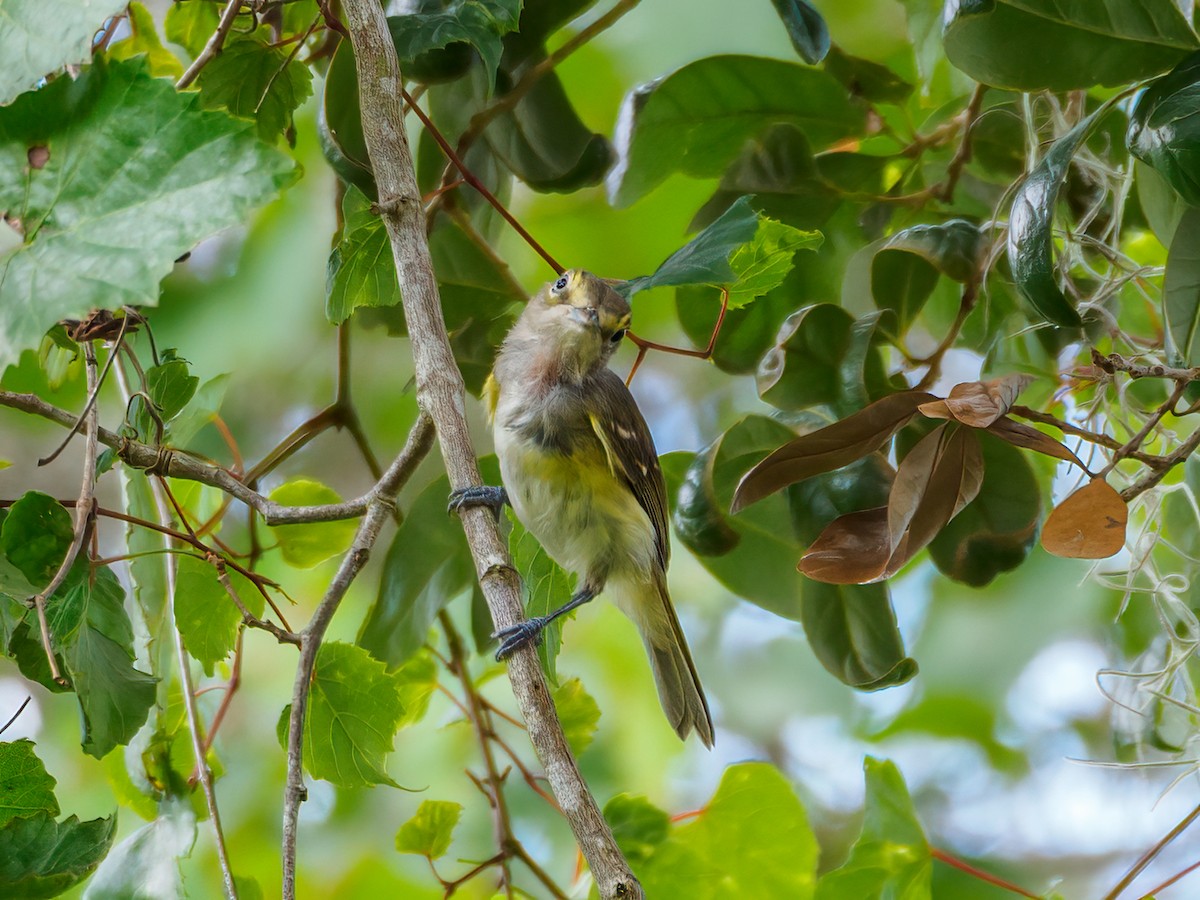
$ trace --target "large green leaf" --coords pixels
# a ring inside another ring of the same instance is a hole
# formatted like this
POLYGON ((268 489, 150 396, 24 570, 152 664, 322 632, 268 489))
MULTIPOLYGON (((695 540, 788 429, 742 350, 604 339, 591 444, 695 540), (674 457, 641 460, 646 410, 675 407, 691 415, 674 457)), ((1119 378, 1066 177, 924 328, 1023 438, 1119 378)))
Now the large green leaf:
POLYGON ((824 149, 837 140, 862 132, 865 113, 851 102, 840 84, 826 73, 783 61, 747 56, 719 56, 701 59, 661 79, 636 89, 626 100, 618 142, 619 160, 608 181, 609 197, 616 206, 626 206, 643 196, 676 170, 695 177, 716 177, 742 148, 745 141, 784 121, 801 127, 814 149, 824 149))
POLYGON ((802 593, 802 620, 809 643, 817 657, 829 672, 845 683, 860 690, 872 691, 904 683, 917 675, 917 663, 906 655, 887 587, 884 583, 840 585, 829 584, 805 579, 802 593))
MULTIPOLYGON (((208 563, 193 556, 179 556, 177 565, 174 607, 176 624, 189 654, 202 664, 206 673, 212 675, 216 663, 226 658, 233 648, 243 615, 218 579, 216 569, 208 563)), ((243 604, 255 615, 262 615, 265 601, 261 593, 243 575, 227 569, 230 582, 243 604)))
POLYGON ((0 16, 0 58, 5 62, 0 68, 0 106, 9 103, 18 95, 35 87, 42 78, 66 66, 85 63, 90 59, 92 39, 107 18, 120 12, 126 4, 121 0, 5 0, 0 16))
POLYGON ((1200 111, 1197 101, 1200 96, 1200 53, 1193 53, 1182 61, 1173 71, 1152 83, 1140 96, 1132 112, 1127 135, 1127 144, 1132 153, 1154 168, 1192 205, 1200 205, 1200 111))
POLYGON ((116 826, 116 816, 81 822, 74 815, 58 823, 51 813, 43 812, 37 815, 12 821, 0 830, 0 895, 13 900, 32 900, 57 896, 84 879, 99 865, 111 846, 116 826))
POLYGON ((1180 220, 1168 254, 1163 289, 1163 308, 1171 353, 1187 366, 1200 364, 1200 209, 1189 209, 1180 220))
POLYGON ((34 751, 34 743, 28 739, 0 743, 0 829, 14 819, 28 818, 43 813, 53 817, 58 815, 59 807, 54 793, 55 779, 47 773, 43 764, 34 751))
POLYGON ((818 883, 816 900, 844 900, 851 897, 869 900, 930 900, 932 865, 930 850, 922 828, 916 817, 911 798, 899 772, 892 762, 867 757, 864 762, 866 786, 865 815, 862 830, 851 851, 850 857, 842 866, 825 874, 818 883))
POLYGON ((399 696, 397 675, 387 673, 384 664, 372 658, 360 647, 338 642, 325 642, 318 652, 304 728, 304 763, 311 774, 341 787, 361 787, 376 784, 398 786, 385 770, 385 757, 393 750, 393 739, 405 711, 399 696))
POLYGON ((1120 85, 1164 71, 1197 46, 1197 38, 1175 0, 1093 0, 1065 3, 1055 0, 959 0, 947 4, 943 34, 946 56, 957 67, 976 80, 993 86, 1025 91, 1078 89, 1098 85, 1120 85))
POLYGON ((266 142, 273 142, 292 125, 292 114, 311 94, 311 75, 307 66, 297 60, 290 46, 276 46, 248 37, 243 39, 227 42, 219 54, 202 69, 197 83, 200 89, 201 105, 207 109, 223 109, 238 117, 252 119, 257 123, 259 137, 266 142))
POLYGON ((963 219, 954 219, 941 224, 911 226, 889 237, 878 250, 872 260, 871 288, 877 307, 895 312, 899 333, 904 333, 913 322, 932 292, 940 273, 964 284, 974 278, 982 265, 987 243, 977 226, 963 219))
POLYGON ((1106 106, 1090 115, 1057 141, 1022 182, 1014 197, 1010 212, 1007 242, 1009 265, 1020 293, 1045 321, 1061 326, 1074 327, 1083 324, 1079 314, 1058 285, 1053 259, 1053 222, 1058 195, 1075 154, 1107 110, 1106 106))
POLYGON ((378 595, 358 635, 357 643, 391 668, 399 666, 414 656, 427 640, 429 630, 438 613, 451 599, 467 590, 474 578, 474 567, 457 517, 447 515, 446 505, 450 489, 446 476, 440 476, 428 485, 410 506, 385 558, 378 595))
POLYGON ((168 81, 151 78, 143 58, 119 63, 96 62, 76 79, 62 78, 0 110, 0 205, 18 225, 24 241, 0 260, 0 369, 17 360, 21 348, 37 346, 46 330, 59 319, 83 314, 95 307, 157 304, 159 281, 170 272, 175 260, 204 238, 228 226, 243 223, 250 210, 268 200, 295 177, 292 161, 257 141, 250 124, 200 108, 198 96, 177 93, 168 81), (49 154, 40 169, 29 164, 30 150, 43 147, 49 154))
POLYGON ((55 649, 60 652, 80 704, 83 750, 100 759, 117 746, 127 744, 146 720, 150 707, 154 704, 156 679, 134 667, 133 630, 124 608, 125 593, 109 567, 91 567, 86 559, 78 559, 64 584, 47 602, 47 617, 55 649))

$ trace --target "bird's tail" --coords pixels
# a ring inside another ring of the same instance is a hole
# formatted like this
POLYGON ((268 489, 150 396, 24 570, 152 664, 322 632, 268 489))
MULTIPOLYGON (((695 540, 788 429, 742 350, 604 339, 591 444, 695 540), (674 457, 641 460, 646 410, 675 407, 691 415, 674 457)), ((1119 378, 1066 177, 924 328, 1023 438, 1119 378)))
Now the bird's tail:
POLYGON ((640 629, 652 667, 661 704, 668 720, 680 738, 685 739, 693 728, 706 747, 712 748, 714 738, 710 711, 686 639, 664 584, 656 578, 653 584, 642 584, 638 602, 629 605, 621 604, 640 629))

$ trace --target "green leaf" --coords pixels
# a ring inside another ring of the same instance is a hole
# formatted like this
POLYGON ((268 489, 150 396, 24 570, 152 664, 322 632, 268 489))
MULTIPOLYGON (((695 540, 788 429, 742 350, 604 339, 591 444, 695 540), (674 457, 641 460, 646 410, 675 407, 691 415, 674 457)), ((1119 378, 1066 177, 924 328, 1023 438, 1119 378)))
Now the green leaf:
POLYGON ((59 808, 54 792, 55 779, 47 773, 43 764, 34 751, 34 743, 28 739, 0 743, 0 829, 14 819, 28 818, 43 813, 53 817, 58 816, 59 808))
POLYGON ((1129 151, 1160 173, 1189 204, 1200 205, 1200 112, 1195 99, 1200 95, 1200 52, 1186 57, 1173 71, 1154 82, 1140 95, 1131 115, 1127 136, 1129 151))
POLYGON ((170 5, 165 17, 164 29, 167 40, 183 47, 194 60, 199 55, 208 41, 217 29, 220 17, 220 8, 207 0, 177 0, 170 5))
POLYGON ((151 887, 156 895, 167 897, 184 897, 184 887, 178 861, 190 853, 196 837, 196 816, 187 798, 172 797, 160 804, 156 818, 122 840, 104 860, 89 883, 85 895, 90 900, 117 900, 144 896, 151 887))
MULTIPOLYGON (((801 577, 794 569, 799 553, 799 544, 793 532, 790 512, 784 497, 777 497, 724 521, 740 538, 730 551, 718 556, 698 556, 699 561, 714 577, 732 592, 783 617, 795 620, 799 618, 801 577)), ((735 486, 745 471, 770 450, 794 436, 792 431, 778 422, 762 416, 749 416, 728 429, 709 452, 716 454, 712 466, 712 491, 706 494, 713 505, 710 515, 725 518, 735 486)), ((688 453, 669 453, 660 458, 671 493, 676 494, 694 457, 688 453)), ((682 538, 688 523, 679 521, 678 512, 673 519, 677 532, 682 538)), ((690 505, 691 515, 697 515, 702 498, 698 497, 690 505)))
POLYGON ((404 712, 398 691, 399 679, 385 670, 384 664, 372 658, 360 647, 338 642, 326 642, 318 652, 305 724, 304 755, 306 768, 314 777, 326 780, 340 787, 358 787, 380 784, 399 786, 385 771, 385 757, 393 750, 393 739, 404 712))
MULTIPOLYGON (((512 526, 509 538, 509 550, 514 566, 521 575, 525 610, 527 617, 544 616, 565 604, 572 597, 576 581, 575 575, 566 572, 551 559, 532 534, 530 534, 510 510, 509 514, 512 526)), ((573 612, 551 621, 544 630, 537 650, 543 670, 552 683, 557 683, 556 660, 562 644, 562 630, 566 619, 575 617, 573 612)))
POLYGON ((771 0, 786 28, 790 39, 797 52, 808 63, 814 65, 820 62, 830 50, 830 38, 827 25, 818 11, 809 3, 804 0, 771 0))
MULTIPOLYGON (((713 797, 696 820, 676 829, 670 840, 684 845, 720 873, 713 885, 712 897, 812 898, 819 850, 803 807, 787 779, 771 764, 760 762, 748 762, 728 766, 713 797)), ((656 853, 652 866, 663 858, 656 853)))
POLYGON ((414 656, 424 644, 437 614, 448 602, 468 589, 474 578, 473 564, 458 518, 447 514, 446 506, 450 491, 448 478, 441 476, 429 484, 412 503, 388 550, 384 563, 378 595, 358 635, 357 644, 392 668, 402 665, 414 656))
POLYGON ((844 683, 860 690, 871 691, 901 684, 912 679, 917 673, 917 663, 906 655, 887 587, 882 583, 859 585, 838 585, 805 580, 802 593, 802 621, 808 641, 818 659, 827 670, 844 683))
MULTIPOLYGON (((195 394, 199 383, 199 378, 190 374, 187 362, 180 359, 173 359, 146 370, 146 387, 158 417, 165 425, 177 416, 186 406, 195 394)), ((153 418, 143 410, 141 397, 135 402, 139 413, 136 417, 138 431, 145 441, 158 441, 157 424, 153 418)))
POLYGON ((1134 180, 1139 204, 1148 225, 1162 246, 1169 247, 1175 235, 1180 219, 1189 207, 1172 186, 1153 168, 1138 160, 1134 161, 1134 180))
POLYGON ((988 244, 976 225, 961 219, 954 219, 939 225, 918 225, 902 230, 886 240, 872 258, 871 289, 877 308, 894 311, 899 325, 898 333, 903 334, 914 321, 932 292, 940 273, 962 283, 969 283, 980 270, 988 244))
POLYGON ((327 269, 327 291, 326 316, 332 324, 341 324, 359 307, 392 307, 401 301, 390 241, 381 216, 373 211, 371 201, 356 187, 350 185, 346 190, 342 205, 344 223, 340 241, 331 253, 327 269))
POLYGON ((887 67, 876 62, 847 54, 839 47, 833 45, 825 59, 825 70, 847 88, 851 94, 875 102, 901 104, 913 93, 914 85, 902 78, 887 67))
POLYGON ((1099 85, 1123 85, 1166 70, 1197 45, 1197 39, 1180 7, 1172 0, 1142 0, 1134 5, 1123 0, 1091 0, 1085 3, 1061 3, 1056 0, 962 0, 946 6, 943 36, 945 52, 951 63, 976 80, 992 86, 1024 91, 1081 89, 1099 85))
POLYGON ((318 122, 318 133, 323 153, 338 176, 346 183, 355 185, 371 200, 378 196, 362 129, 356 65, 351 41, 341 41, 335 51, 326 74, 320 114, 318 122))
POLYGON ((585 690, 579 678, 572 678, 560 684, 553 692, 553 698, 557 714, 567 741, 577 758, 592 742, 601 715, 601 711, 593 698, 585 690))
POLYGON ((149 64, 150 73, 156 77, 178 78, 183 72, 183 65, 176 56, 164 47, 158 36, 157 27, 152 14, 142 3, 132 2, 128 8, 128 21, 132 32, 130 36, 110 46, 107 52, 108 58, 114 60, 129 59, 139 55, 145 55, 149 64))
POLYGON ((1039 163, 1023 180, 1014 197, 1010 212, 1007 241, 1008 257, 1014 280, 1021 294, 1041 317, 1051 323, 1066 327, 1076 327, 1082 324, 1079 314, 1067 299, 1058 283, 1052 256, 1053 239, 1052 228, 1056 202, 1073 157, 1107 110, 1107 105, 1083 120, 1054 144, 1039 163))
POLYGON ((37 346, 48 328, 60 319, 81 315, 94 308, 157 304, 159 281, 171 271, 175 260, 204 238, 231 225, 243 223, 250 210, 270 199, 296 176, 290 159, 260 144, 249 126, 225 115, 201 110, 197 96, 177 93, 168 81, 150 77, 144 59, 113 63, 96 62, 75 79, 60 79, 0 110, 0 209, 21 210, 20 227, 24 243, 0 257, 0 332, 7 336, 0 348, 0 369, 17 360, 21 348, 37 346), (44 167, 32 169, 27 162, 30 150, 41 146, 50 152, 44 167))
POLYGON ((292 114, 312 93, 310 72, 307 66, 297 60, 290 46, 273 47, 250 38, 228 42, 201 71, 197 81, 200 91, 201 104, 205 109, 224 110, 237 117, 251 119, 257 123, 259 138, 270 144, 292 126, 292 114))
POLYGON ((615 206, 626 207, 678 170, 695 177, 716 177, 741 150, 745 142, 780 122, 801 127, 814 149, 821 150, 839 140, 863 131, 864 113, 850 102, 841 86, 828 74, 784 61, 744 56, 717 56, 698 60, 657 81, 639 87, 626 99, 618 135, 618 163, 608 177, 608 195, 615 206))
POLYGON ((461 817, 464 808, 460 803, 445 801, 423 800, 415 815, 400 827, 395 838, 396 851, 424 856, 432 860, 444 856, 451 844, 453 832, 461 817))
POLYGON ((82 557, 75 564, 63 586, 48 600, 46 612, 54 647, 62 656, 81 708, 82 745, 85 752, 99 759, 119 745, 127 744, 146 720, 150 707, 155 703, 156 679, 134 667, 133 636, 132 626, 124 608, 124 590, 109 567, 92 567, 82 557))
POLYGON ((653 274, 632 279, 622 288, 628 296, 657 287, 703 284, 729 286, 729 308, 736 309, 779 286, 793 267, 793 255, 800 249, 816 249, 821 241, 820 233, 800 230, 760 215, 751 207, 749 198, 742 197, 687 244, 664 261, 653 274))
POLYGON ((517 28, 522 0, 458 0, 445 9, 440 9, 434 4, 423 4, 415 14, 388 17, 388 25, 404 74, 411 77, 414 61, 418 62, 417 69, 421 71, 420 58, 425 55, 427 68, 429 53, 456 43, 468 44, 478 51, 491 84, 493 85, 502 50, 501 37, 517 28))
POLYGON ((58 823, 50 813, 40 813, 34 816, 13 820, 0 830, 0 895, 14 900, 53 897, 64 892, 84 879, 99 865, 111 846, 116 826, 116 816, 81 822, 74 815, 58 823))
MULTIPOLYGON (((216 663, 226 658, 233 649, 243 615, 218 579, 215 567, 193 556, 182 555, 177 558, 176 582, 174 599, 175 621, 185 646, 191 656, 201 663, 206 673, 211 676, 216 663)), ((231 584, 241 600, 253 614, 262 615, 265 599, 249 580, 233 570, 226 570, 231 584)))
MULTIPOLYGON (((308 569, 344 552, 350 547, 357 529, 357 521, 352 519, 323 522, 274 526, 273 532, 279 543, 284 560, 291 566, 308 569)), ((271 492, 268 499, 285 506, 306 506, 340 503, 342 498, 332 489, 314 480, 298 478, 284 483, 271 492)))
POLYGON ((1168 254, 1163 286, 1163 308, 1170 352, 1185 366, 1200 365, 1200 210, 1190 208, 1182 215, 1168 254))
POLYGON ((741 540, 741 536, 728 522, 716 496, 713 480, 713 471, 721 441, 717 441, 695 454, 687 467, 677 491, 672 520, 679 540, 697 556, 720 556, 732 551, 741 540))
POLYGON ((98 0, 94 3, 84 4, 74 0, 5 0, 3 13, 0 17, 0 58, 6 61, 0 68, 0 106, 6 105, 21 93, 32 89, 46 76, 66 66, 83 64, 90 60, 92 39, 107 18, 121 12, 126 0, 98 0))
POLYGON ((613 796, 605 805, 603 813, 623 854, 635 869, 639 869, 667 838, 671 824, 669 815, 644 797, 624 793, 613 796))
POLYGON ((1025 560, 1035 541, 1041 512, 1040 489, 1032 468, 1024 455, 1012 445, 982 433, 980 437, 984 464, 984 478, 979 494, 939 532, 929 545, 931 557, 941 572, 954 580, 976 587, 987 585, 1000 573, 1016 568, 1025 560))
POLYGON ((862 830, 845 864, 821 877, 816 894, 817 900, 842 900, 849 897, 877 900, 892 898, 899 900, 928 900, 931 896, 932 865, 929 847, 902 777, 892 762, 867 757, 864 762, 866 785, 865 816, 862 830))
POLYGON ((397 691, 403 710, 398 727, 402 728, 414 724, 422 719, 427 711, 431 697, 438 685, 438 666, 430 652, 421 652, 414 656, 393 672, 397 686, 397 691))
POLYGON ((34 595, 47 586, 62 563, 72 542, 74 530, 71 516, 57 500, 44 493, 31 491, 24 494, 9 508, 0 525, 0 592, 23 599, 34 595))

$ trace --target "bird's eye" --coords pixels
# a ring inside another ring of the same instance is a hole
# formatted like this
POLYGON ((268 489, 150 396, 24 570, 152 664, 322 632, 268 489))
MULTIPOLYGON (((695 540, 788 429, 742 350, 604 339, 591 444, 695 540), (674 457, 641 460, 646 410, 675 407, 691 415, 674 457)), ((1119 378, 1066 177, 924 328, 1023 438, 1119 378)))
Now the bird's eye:
POLYGON ((622 328, 614 332, 610 338, 610 341, 614 344, 619 343, 624 337, 628 329, 622 328))
POLYGON ((562 291, 567 287, 568 283, 568 278, 564 275, 557 280, 554 284, 554 289, 557 291, 562 291))

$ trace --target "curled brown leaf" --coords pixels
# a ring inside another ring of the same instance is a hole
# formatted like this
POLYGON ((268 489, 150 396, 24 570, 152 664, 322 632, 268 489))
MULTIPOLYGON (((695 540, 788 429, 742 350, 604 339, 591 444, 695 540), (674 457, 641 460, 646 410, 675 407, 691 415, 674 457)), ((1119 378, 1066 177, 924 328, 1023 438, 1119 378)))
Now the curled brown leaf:
POLYGON ((930 418, 942 418, 951 419, 974 428, 987 428, 1009 411, 1021 392, 1033 379, 1029 375, 1014 374, 986 381, 965 382, 955 385, 946 399, 933 401, 921 405, 920 412, 930 418))

